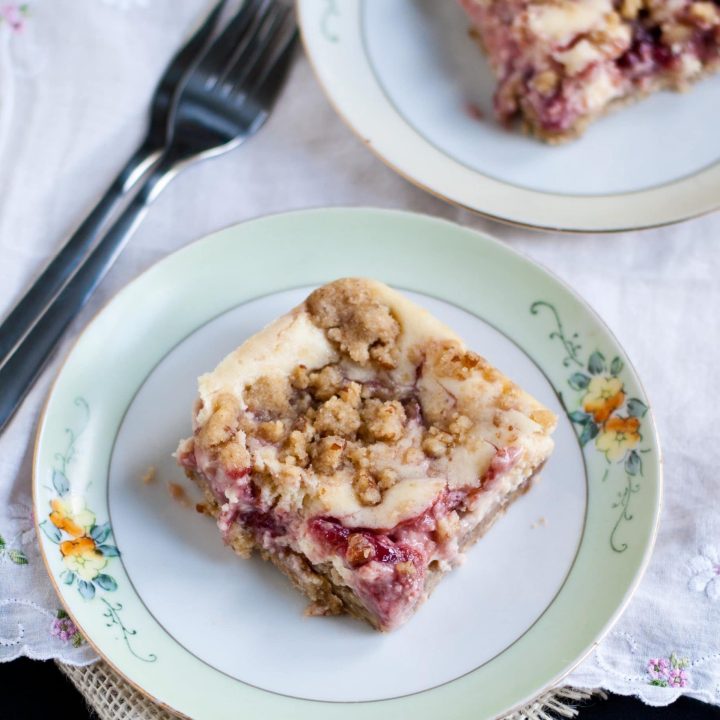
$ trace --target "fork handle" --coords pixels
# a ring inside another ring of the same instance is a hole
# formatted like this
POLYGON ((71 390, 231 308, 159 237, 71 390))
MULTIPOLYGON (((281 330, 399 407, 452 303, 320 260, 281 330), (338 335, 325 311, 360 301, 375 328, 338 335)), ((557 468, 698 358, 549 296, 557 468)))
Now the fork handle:
POLYGON ((130 203, 92 251, 5 362, 0 368, 0 432, 17 409, 38 376, 65 330, 90 297, 119 255, 154 199, 174 175, 172 159, 165 154, 130 203))
POLYGON ((101 228, 124 197, 136 184, 143 172, 153 160, 157 160, 159 152, 144 143, 130 159, 86 218, 42 272, 29 289, 7 316, 0 326, 0 366, 35 322, 76 268, 87 251, 96 239, 101 228))

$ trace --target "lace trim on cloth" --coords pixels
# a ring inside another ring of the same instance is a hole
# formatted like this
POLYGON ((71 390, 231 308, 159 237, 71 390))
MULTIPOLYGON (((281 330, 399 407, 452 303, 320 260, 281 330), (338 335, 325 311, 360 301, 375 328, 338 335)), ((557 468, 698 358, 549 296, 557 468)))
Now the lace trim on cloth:
POLYGON ((612 693, 626 696, 633 695, 648 705, 659 707, 669 705, 684 694, 710 704, 720 704, 720 652, 695 657, 673 650, 666 653, 656 652, 650 657, 644 657, 637 639, 628 632, 614 631, 609 634, 592 654, 572 675, 573 685, 580 687, 594 687, 596 683, 612 693))
MULTIPOLYGON (((175 720, 178 716, 157 705, 125 681, 103 660, 85 667, 68 666, 58 661, 57 666, 72 682, 101 720, 175 720)), ((561 687, 544 692, 523 708, 506 716, 501 720, 553 720, 557 718, 575 718, 578 714, 577 706, 595 697, 606 698, 602 691, 586 691, 565 687, 561 687)))

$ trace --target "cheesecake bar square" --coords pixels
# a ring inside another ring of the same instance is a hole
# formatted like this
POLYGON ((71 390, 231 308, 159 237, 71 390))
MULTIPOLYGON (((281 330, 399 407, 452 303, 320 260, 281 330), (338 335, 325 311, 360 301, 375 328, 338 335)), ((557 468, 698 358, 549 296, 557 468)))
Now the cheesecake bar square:
POLYGON ((554 414, 475 353, 448 327, 399 293, 380 282, 347 277, 314 290, 303 303, 243 343, 208 374, 200 376, 191 437, 179 443, 178 462, 205 493, 199 509, 215 518, 224 539, 242 558, 256 552, 276 565, 310 598, 310 614, 350 613, 384 632, 398 627, 412 616, 442 576, 458 564, 465 549, 476 541, 517 497, 527 490, 553 449, 554 414))

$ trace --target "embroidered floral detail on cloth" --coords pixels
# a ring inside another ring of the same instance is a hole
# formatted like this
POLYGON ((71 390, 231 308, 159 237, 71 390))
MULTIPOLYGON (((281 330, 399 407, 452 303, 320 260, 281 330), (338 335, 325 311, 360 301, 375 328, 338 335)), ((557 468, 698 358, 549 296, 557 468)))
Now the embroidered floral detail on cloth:
POLYGON ((22 550, 15 548, 8 547, 8 546, 4 538, 0 534, 0 561, 7 560, 17 565, 28 565, 28 558, 22 550))
POLYGON ((652 658, 648 661, 647 670, 650 685, 660 687, 678 687, 682 688, 688 685, 689 679, 685 671, 689 664, 688 658, 680 658, 673 652, 668 659, 662 658, 652 658))
POLYGON ((51 624, 50 633, 53 637, 59 638, 62 642, 71 643, 74 647, 78 647, 85 642, 84 638, 68 615, 66 611, 59 609, 56 617, 51 624))
POLYGON ((617 694, 638 696, 645 704, 656 706, 668 705, 682 695, 686 694, 708 703, 720 704, 720 651, 701 656, 694 657, 687 653, 672 652, 666 657, 647 636, 642 638, 620 630, 611 632, 581 667, 570 676, 571 682, 580 687, 590 687, 593 678, 599 674, 603 675, 603 687, 617 694), (655 650, 648 660, 645 653, 648 649, 655 650))
POLYGON ((26 3, 4 3, 0 5, 0 25, 6 25, 14 32, 21 32, 25 26, 26 19, 29 13, 29 5, 26 3))
POLYGON ((691 576, 687 587, 694 592, 704 593, 708 599, 714 602, 720 600, 720 553, 714 545, 705 545, 700 550, 698 555, 690 561, 691 576))

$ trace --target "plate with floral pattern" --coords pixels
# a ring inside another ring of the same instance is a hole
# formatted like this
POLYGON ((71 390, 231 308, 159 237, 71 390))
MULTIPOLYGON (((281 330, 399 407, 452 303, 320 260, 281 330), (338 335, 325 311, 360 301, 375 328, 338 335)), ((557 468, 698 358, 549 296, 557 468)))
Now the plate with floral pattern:
POLYGON ((82 635, 123 677, 159 703, 192 718, 323 718, 414 717, 495 718, 561 679, 601 639, 626 605, 649 559, 660 509, 661 461, 652 412, 639 381, 623 350, 595 314, 573 293, 545 271, 493 239, 445 221, 391 210, 328 209, 289 213, 251 221, 211 235, 162 260, 119 293, 84 331, 60 371, 39 424, 34 464, 34 512, 42 553, 61 601, 82 635), (468 554, 467 562, 448 576, 411 621, 391 634, 380 634, 354 619, 304 617, 304 600, 273 567, 259 560, 241 561, 223 545, 214 523, 193 510, 197 497, 172 457, 179 438, 189 435, 197 377, 269 321, 288 310, 319 284, 347 275, 374 277, 401 290, 450 325, 475 349, 557 413, 556 448, 540 479, 468 554))
POLYGON ((720 95, 720 76, 703 79, 686 93, 660 92, 598 120, 578 140, 551 147, 515 129, 508 131, 495 120, 493 98, 496 82, 485 58, 470 32, 470 23, 458 1, 416 0, 298 0, 298 13, 306 52, 322 87, 338 114, 372 151, 407 180, 455 204, 499 220, 529 227, 587 232, 607 232, 659 226, 680 221, 717 209, 720 205, 720 141, 713 122, 720 95))

